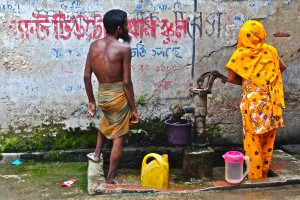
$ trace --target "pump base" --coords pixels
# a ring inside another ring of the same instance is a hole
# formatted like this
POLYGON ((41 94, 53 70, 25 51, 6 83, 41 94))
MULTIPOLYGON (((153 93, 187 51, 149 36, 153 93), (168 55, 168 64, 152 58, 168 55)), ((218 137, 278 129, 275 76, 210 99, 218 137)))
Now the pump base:
POLYGON ((185 151, 183 163, 183 169, 184 177, 187 181, 196 180, 211 180, 213 177, 213 167, 214 151, 212 148, 208 147, 203 148, 199 149, 191 149, 190 147, 185 150, 185 151))

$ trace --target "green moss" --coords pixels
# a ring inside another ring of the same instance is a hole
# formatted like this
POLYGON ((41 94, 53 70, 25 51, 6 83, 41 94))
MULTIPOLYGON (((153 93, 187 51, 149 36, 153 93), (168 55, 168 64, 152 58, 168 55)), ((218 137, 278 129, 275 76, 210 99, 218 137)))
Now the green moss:
POLYGON ((163 121, 159 118, 155 118, 153 119, 141 120, 138 125, 139 128, 146 131, 148 133, 157 134, 161 134, 162 132, 166 132, 167 128, 167 127, 163 121))
POLYGON ((3 156, 0 152, 0 162, 3 158, 3 156))
POLYGON ((223 136, 221 128, 217 125, 207 125, 206 131, 207 135, 209 141, 211 146, 221 146, 223 147, 235 145, 233 143, 223 136))
POLYGON ((221 128, 216 125, 207 125, 206 128, 206 132, 208 137, 211 138, 217 138, 222 137, 221 130, 221 128))
POLYGON ((63 156, 61 154, 57 152, 53 152, 53 153, 48 154, 49 159, 54 161, 61 160, 59 159, 63 156))
MULTIPOLYGON (((0 152, 25 152, 57 150, 82 149, 91 149, 95 148, 98 131, 94 124, 92 124, 84 130, 80 128, 70 128, 66 129, 63 124, 44 124, 30 129, 27 127, 20 127, 16 128, 10 127, 5 131, 0 129, 0 152)), ((133 134, 126 145, 133 146, 147 146, 152 145, 163 146, 167 144, 166 131, 167 133, 167 127, 163 121, 159 118, 152 119, 140 120, 137 126, 130 127, 138 134, 133 134)), ((54 154, 50 156, 52 160, 59 160, 59 155, 54 154)), ((105 145, 111 145, 108 141, 105 145)))
POLYGON ((164 122, 160 119, 159 118, 155 118, 153 119, 148 119, 140 120, 138 124, 134 126, 131 127, 131 136, 129 139, 128 143, 125 144, 126 147, 131 146, 140 146, 138 147, 147 146, 164 146, 168 145, 167 140, 167 128, 168 128, 164 122))
POLYGON ((71 129, 65 129, 62 124, 52 124, 46 125, 45 124, 35 127, 30 130, 26 127, 20 127, 15 129, 10 126, 7 131, 0 130, 0 151, 5 152, 20 152, 33 151, 56 150, 76 149, 81 148, 94 148, 96 140, 97 134, 97 129, 92 123, 86 130, 82 130, 79 128, 71 129))

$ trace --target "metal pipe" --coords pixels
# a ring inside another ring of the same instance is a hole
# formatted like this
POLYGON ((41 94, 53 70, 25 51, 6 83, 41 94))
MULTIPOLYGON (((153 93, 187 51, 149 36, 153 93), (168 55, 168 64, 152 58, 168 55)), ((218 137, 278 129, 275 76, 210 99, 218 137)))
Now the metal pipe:
POLYGON ((186 106, 182 106, 182 108, 184 112, 184 114, 189 113, 190 113, 194 114, 195 112, 195 107, 194 107, 190 105, 184 105, 186 106))

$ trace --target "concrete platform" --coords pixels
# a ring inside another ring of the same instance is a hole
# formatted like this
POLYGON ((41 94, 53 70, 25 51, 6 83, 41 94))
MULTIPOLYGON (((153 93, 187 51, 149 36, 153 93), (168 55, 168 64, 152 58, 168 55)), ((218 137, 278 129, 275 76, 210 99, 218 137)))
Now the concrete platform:
MULTIPOLYGON (((230 184, 225 181, 222 174, 214 175, 214 179, 211 181, 203 181, 199 184, 200 183, 189 183, 185 188, 184 184, 180 187, 173 187, 166 189, 159 190, 151 188, 147 188, 139 186, 139 182, 131 183, 128 181, 118 184, 106 184, 104 176, 103 166, 102 162, 96 163, 89 161, 89 166, 87 175, 88 177, 88 193, 91 195, 103 194, 120 193, 185 193, 198 191, 211 190, 237 189, 244 188, 270 187, 294 184, 300 184, 300 160, 293 156, 281 150, 275 150, 273 154, 273 158, 271 164, 271 176, 266 179, 260 180, 245 180, 239 184, 230 184)), ((170 177, 173 175, 170 169, 170 177)))
POLYGON ((299 159, 300 159, 300 144, 294 144, 292 145, 283 145, 281 146, 281 150, 283 150, 283 151, 288 153, 294 156, 299 159))

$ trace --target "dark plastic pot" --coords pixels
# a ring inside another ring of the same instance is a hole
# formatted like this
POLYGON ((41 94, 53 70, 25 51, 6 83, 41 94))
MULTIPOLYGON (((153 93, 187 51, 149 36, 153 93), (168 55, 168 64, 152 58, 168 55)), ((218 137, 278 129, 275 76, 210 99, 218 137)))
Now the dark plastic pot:
POLYGON ((192 121, 190 120, 184 119, 180 119, 180 122, 178 123, 173 123, 170 119, 165 121, 165 125, 166 123, 168 126, 167 135, 168 133, 168 140, 170 144, 179 145, 184 145, 189 144, 190 140, 190 135, 191 131, 192 121))

